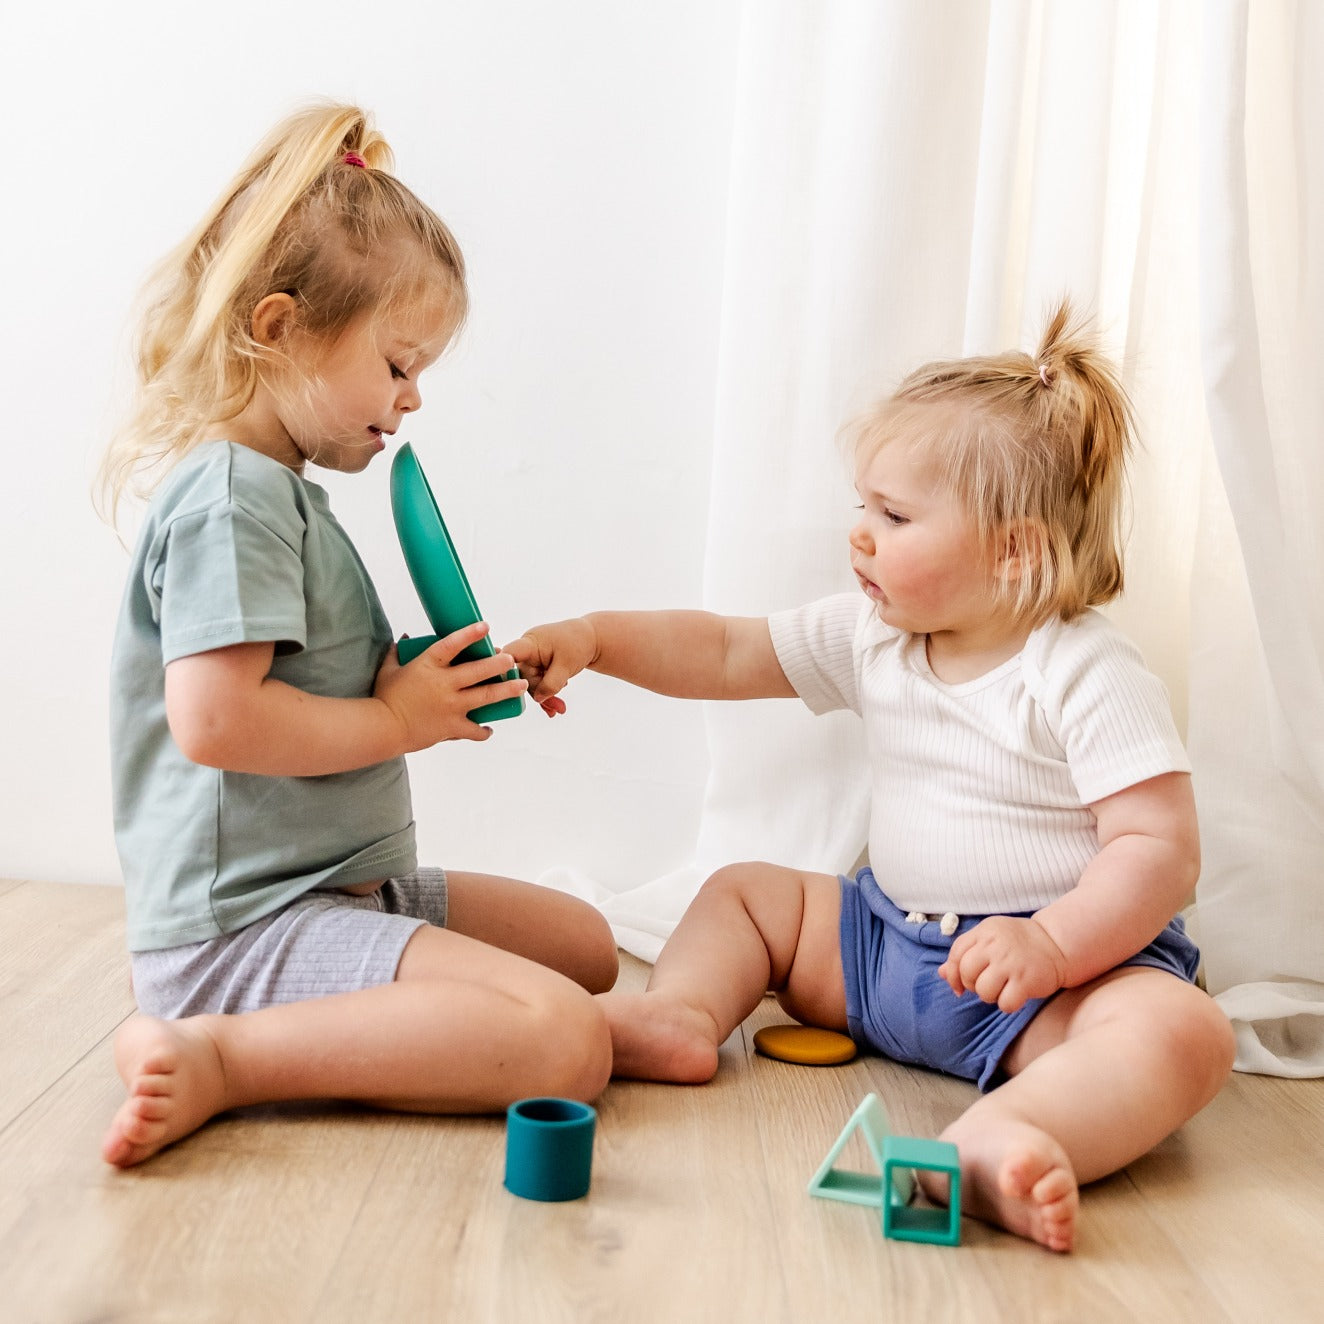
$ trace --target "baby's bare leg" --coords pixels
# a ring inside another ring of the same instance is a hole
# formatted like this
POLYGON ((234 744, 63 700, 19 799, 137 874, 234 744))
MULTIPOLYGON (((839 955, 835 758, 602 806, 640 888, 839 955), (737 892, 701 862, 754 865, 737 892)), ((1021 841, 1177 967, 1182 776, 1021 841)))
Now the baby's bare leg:
POLYGON ((788 1011, 799 1020, 833 1028, 845 1028, 845 997, 839 944, 840 884, 832 875, 809 874, 760 862, 725 867, 710 878, 692 903, 659 956, 645 993, 611 992, 599 998, 612 1031, 615 1076, 698 1084, 711 1078, 717 1068, 719 1046, 772 988, 788 1011))
POLYGON ((129 1093, 102 1142, 104 1158, 118 1166, 132 1165, 197 1128, 220 1111, 258 1103, 302 1099, 350 1099, 406 1111, 456 1113, 498 1111, 517 1098, 544 1093, 590 1100, 604 1088, 610 1072, 610 1037, 604 1018, 591 996, 566 978, 532 962, 445 930, 424 926, 409 940, 393 984, 231 1016, 197 1016, 174 1022, 134 1016, 116 1035, 116 1063, 129 1093))
POLYGON ((1072 1248, 1079 1186, 1118 1170, 1176 1130, 1213 1098, 1230 1072, 1235 1049, 1231 1028, 1221 1010, 1202 991, 1164 972, 1130 966, 1053 998, 1014 1044, 1005 1063, 1013 1078, 977 1102, 942 1135, 960 1147, 964 1206, 971 1213, 1060 1251, 1072 1248))

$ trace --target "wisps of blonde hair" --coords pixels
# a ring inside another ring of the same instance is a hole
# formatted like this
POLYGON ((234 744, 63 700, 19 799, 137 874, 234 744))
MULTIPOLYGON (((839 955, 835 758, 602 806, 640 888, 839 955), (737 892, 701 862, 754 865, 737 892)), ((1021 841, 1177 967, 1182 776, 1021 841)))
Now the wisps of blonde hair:
POLYGON ((253 339, 248 319, 265 295, 282 291, 295 297, 301 330, 330 340, 362 313, 382 311, 399 301, 443 292, 458 329, 468 311, 464 258, 446 223, 392 175, 392 152, 366 112, 352 105, 319 102, 295 113, 272 129, 190 235, 158 265, 144 286, 136 351, 137 392, 134 407, 105 452, 97 479, 98 507, 113 524, 125 490, 145 496, 174 463, 203 439, 209 426, 236 417, 252 400, 261 366, 271 353, 253 339), (346 160, 347 153, 362 160, 363 167, 346 160))
POLYGON ((1005 548, 1012 536, 1018 551, 1018 573, 1000 583, 1012 613, 1036 625, 1055 616, 1068 620, 1117 596, 1123 589, 1123 522, 1127 462, 1135 443, 1134 413, 1115 366, 1100 348, 1095 334, 1064 299, 1053 310, 1034 354, 1018 352, 930 363, 907 375, 893 395, 854 424, 848 436, 858 459, 900 438, 919 443, 935 464, 938 477, 963 503, 986 545, 1005 548))

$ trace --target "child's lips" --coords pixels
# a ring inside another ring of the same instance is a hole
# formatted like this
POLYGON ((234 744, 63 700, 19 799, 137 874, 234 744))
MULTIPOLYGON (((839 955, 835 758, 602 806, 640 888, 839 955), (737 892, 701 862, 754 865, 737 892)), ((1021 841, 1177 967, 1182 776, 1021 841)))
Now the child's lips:
POLYGON ((862 590, 871 598, 881 601, 884 596, 880 587, 856 569, 855 573, 862 590))

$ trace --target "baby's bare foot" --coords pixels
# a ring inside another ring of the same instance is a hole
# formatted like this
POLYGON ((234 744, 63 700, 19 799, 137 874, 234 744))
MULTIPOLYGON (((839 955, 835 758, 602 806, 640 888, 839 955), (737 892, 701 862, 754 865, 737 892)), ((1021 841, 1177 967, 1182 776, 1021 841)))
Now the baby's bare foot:
MULTIPOLYGON (((1073 1245, 1079 1201, 1078 1184, 1068 1156, 1055 1139, 1037 1127, 1019 1120, 982 1118, 974 1128, 953 1127, 943 1136, 959 1146, 962 1180, 962 1211, 1039 1243, 1054 1251, 1069 1251, 1073 1245)), ((928 1195, 941 1200, 944 1193, 920 1174, 928 1195)))
POLYGON ((598 997, 608 1021, 613 1045, 613 1076, 676 1083, 702 1083, 711 1079, 718 1067, 716 1028, 710 1016, 662 993, 613 991, 598 997))
POLYGON ((192 1132, 225 1107, 225 1076, 217 1045, 200 1018, 170 1022, 136 1014, 117 1033, 114 1046, 116 1065, 128 1091, 103 1140, 102 1155, 107 1162, 124 1168, 140 1162, 167 1145, 192 1132))

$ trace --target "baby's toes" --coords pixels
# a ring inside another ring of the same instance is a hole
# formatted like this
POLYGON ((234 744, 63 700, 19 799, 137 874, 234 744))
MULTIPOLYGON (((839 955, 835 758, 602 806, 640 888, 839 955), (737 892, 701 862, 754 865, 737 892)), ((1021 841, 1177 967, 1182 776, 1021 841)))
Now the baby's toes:
POLYGON ((174 1102, 172 1098, 162 1094, 148 1095, 136 1095, 128 1101, 138 1119, 145 1122, 159 1123, 167 1119, 173 1108, 174 1102))
POLYGON ((1066 1170, 1060 1167, 1053 1167, 1030 1186, 1028 1194, 1029 1199, 1046 1210, 1061 1204, 1068 1205, 1073 1210, 1078 1203, 1078 1188, 1072 1175, 1066 1170))
POLYGON ((1039 1185, 1048 1183, 1056 1176, 1063 1180, 1064 1188, 1071 1186, 1070 1179, 1061 1167, 1052 1166, 1052 1158, 1033 1150, 1007 1157, 998 1174, 998 1186, 1002 1194, 1017 1200, 1033 1203, 1038 1202, 1035 1192, 1039 1185))
POLYGON ((1079 1193, 1071 1179, 1059 1170, 1048 1174, 1034 1187, 1031 1198, 1037 1205, 1042 1234, 1041 1240, 1050 1249, 1063 1251, 1072 1249, 1079 1207, 1079 1193))
POLYGON ((125 1111, 120 1120, 119 1134, 131 1144, 137 1146, 153 1142, 161 1132, 164 1118, 164 1111, 154 1106, 159 1101, 144 1099, 134 1099, 125 1104, 125 1111))

